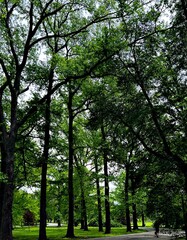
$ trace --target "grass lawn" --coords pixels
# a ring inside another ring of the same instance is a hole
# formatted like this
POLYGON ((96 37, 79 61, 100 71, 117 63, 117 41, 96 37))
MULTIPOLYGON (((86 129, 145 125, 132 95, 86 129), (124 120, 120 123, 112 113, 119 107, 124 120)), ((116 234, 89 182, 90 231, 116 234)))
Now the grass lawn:
MULTIPOLYGON (((112 234, 106 234, 99 232, 97 227, 89 227, 89 231, 86 231, 80 230, 80 227, 75 227, 75 232, 76 240, 91 238, 103 237, 110 236, 122 235, 127 233, 126 231, 126 227, 122 227, 112 228, 111 233, 112 234)), ((15 240, 37 240, 38 238, 39 228, 37 227, 18 227, 20 228, 15 228, 13 231, 13 236, 15 240)), ((65 238, 67 227, 47 227, 47 236, 49 240, 59 240, 63 238, 64 240, 68 238, 65 238)), ((131 232, 133 233, 137 232, 141 232, 144 230, 138 230, 136 231, 131 232)))

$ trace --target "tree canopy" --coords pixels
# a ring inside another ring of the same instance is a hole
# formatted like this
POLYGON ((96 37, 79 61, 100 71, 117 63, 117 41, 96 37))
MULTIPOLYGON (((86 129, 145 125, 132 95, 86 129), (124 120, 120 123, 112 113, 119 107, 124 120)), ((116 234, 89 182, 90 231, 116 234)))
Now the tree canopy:
POLYGON ((86 231, 90 225, 97 225, 99 231, 110 233, 111 227, 125 224, 128 232, 138 228, 138 219, 149 218, 153 221, 159 219, 163 226, 182 228, 187 232, 187 140, 187 98, 186 94, 187 80, 187 50, 187 4, 186 0, 170 1, 124 0, 90 1, 34 0, 30 1, 8 0, 0 0, 0 7, 0 144, 1 151, 0 160, 0 239, 12 240, 12 225, 40 222, 39 240, 46 240, 46 221, 57 221, 59 226, 64 222, 68 224, 66 237, 74 237, 74 226, 78 224, 86 231), (29 194, 28 189, 35 189, 29 194))

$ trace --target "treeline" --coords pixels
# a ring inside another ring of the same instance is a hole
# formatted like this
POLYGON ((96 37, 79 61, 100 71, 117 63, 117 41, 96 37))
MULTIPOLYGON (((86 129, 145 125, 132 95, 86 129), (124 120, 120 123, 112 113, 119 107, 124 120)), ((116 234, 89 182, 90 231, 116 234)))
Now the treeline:
POLYGON ((186 207, 187 179, 186 142, 187 128, 187 98, 186 94, 187 40, 187 4, 185 0, 171 1, 100 1, 60 1, 52 0, 12 1, 2 0, 0 4, 0 40, 1 44, 0 55, 0 141, 1 154, 0 161, 1 166, 0 181, 0 239, 12 240, 12 227, 16 220, 21 222, 24 215, 27 220, 30 216, 34 222, 34 213, 40 224, 39 239, 46 240, 46 220, 55 219, 60 225, 62 220, 67 222, 67 237, 74 238, 74 225, 80 223, 82 229, 88 230, 89 224, 97 225, 99 231, 110 233, 112 225, 126 224, 127 231, 138 228, 138 219, 142 219, 146 216, 154 220, 159 220, 163 225, 187 229, 187 212, 186 207), (23 189, 34 188, 36 194, 26 194, 23 189), (110 183, 115 184, 115 189, 110 192, 110 183))

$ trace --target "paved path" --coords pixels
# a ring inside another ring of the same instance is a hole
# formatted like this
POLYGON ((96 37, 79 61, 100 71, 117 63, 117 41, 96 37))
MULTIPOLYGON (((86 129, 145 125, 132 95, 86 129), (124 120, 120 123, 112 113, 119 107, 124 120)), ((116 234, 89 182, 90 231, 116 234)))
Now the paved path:
MULTIPOLYGON (((158 238, 156 238, 154 234, 154 230, 152 229, 150 229, 150 231, 142 233, 128 234, 120 236, 109 237, 99 238, 93 238, 89 240, 132 240, 130 239, 135 240, 154 240, 155 238, 155 240, 158 238)), ((170 236, 166 234, 159 234, 159 238, 158 239, 161 240, 171 239, 171 234, 170 236)))

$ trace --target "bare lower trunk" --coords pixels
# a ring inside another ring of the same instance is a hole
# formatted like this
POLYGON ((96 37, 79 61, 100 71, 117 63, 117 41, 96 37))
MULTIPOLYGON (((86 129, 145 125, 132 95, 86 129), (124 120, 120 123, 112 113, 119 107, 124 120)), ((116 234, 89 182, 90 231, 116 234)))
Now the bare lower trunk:
POLYGON ((68 216, 68 225, 66 237, 70 238, 74 238, 74 204, 73 183, 73 159, 72 156, 70 160, 69 158, 69 176, 68 180, 69 196, 69 208, 68 213, 69 211, 68 216))
MULTIPOLYGON (((3 203, 4 191, 5 183, 1 182, 0 183, 0 230, 1 228, 2 217, 3 203)), ((5 156, 4 147, 2 143, 1 146, 1 173, 5 173, 5 166, 6 168, 5 161, 5 156)), ((2 138, 0 141, 2 142, 2 138)))
POLYGON ((42 171, 41 188, 40 205, 40 221, 39 236, 39 240, 45 240, 47 239, 46 230, 46 181, 47 167, 47 163, 46 163, 42 165, 42 171))
MULTIPOLYGON (((88 231, 87 216, 86 202, 85 200, 84 189, 83 185, 84 186, 83 182, 80 187, 81 187, 81 229, 85 230, 83 231, 88 231)), ((81 180, 80 178, 80 182, 82 182, 82 178, 81 180)), ((81 176, 79 177, 81 178, 81 176)))
POLYGON ((129 202, 129 196, 128 198, 129 190, 129 167, 127 163, 126 168, 126 172, 125 187, 125 197, 126 213, 126 220, 127 228, 127 232, 131 232, 131 226, 130 217, 129 202))
MULTIPOLYGON (((110 213, 110 209, 109 192, 109 187, 108 170, 108 163, 107 154, 107 150, 104 146, 103 151, 104 167, 105 186, 105 232, 106 234, 111 233, 111 226, 110 213)), ((101 128, 103 142, 105 145, 106 140, 105 133, 103 125, 101 128)))
MULTIPOLYGON (((133 201, 132 206, 133 221, 133 230, 138 230, 138 225, 137 216, 136 203, 134 202, 133 201)), ((135 185, 136 187, 135 181, 132 177, 131 179, 131 183, 132 193, 132 197, 135 201, 135 185)))
POLYGON ((82 215, 81 217, 81 228, 80 229, 84 230, 84 219, 82 215))
POLYGON ((88 231, 87 216, 86 202, 85 199, 84 194, 83 192, 82 199, 82 209, 83 213, 84 227, 84 231, 88 231))
POLYGON ((3 169, 1 168, 6 177, 0 186, 1 193, 0 202, 1 200, 0 213, 1 213, 0 220, 0 239, 5 240, 11 240, 13 239, 12 234, 12 213, 13 195, 14 187, 13 183, 14 177, 14 171, 13 152, 14 144, 10 144, 10 141, 8 146, 6 156, 9 156, 4 160, 2 160, 3 164, 3 169))
POLYGON ((145 227, 145 217, 143 211, 141 215, 142 221, 142 227, 145 227))
POLYGON ((98 177, 96 181, 97 187, 97 195, 98 209, 98 217, 99 231, 102 232, 103 230, 102 214, 102 212, 101 199, 100 188, 99 184, 99 180, 98 177))
POLYGON ((81 203, 80 201, 81 205, 81 229, 86 230, 84 231, 88 231, 87 216, 87 211, 86 204, 85 193, 84 178, 84 174, 85 174, 80 164, 76 155, 74 153, 74 158, 76 165, 79 177, 79 180, 81 192, 81 203))
POLYGON ((68 179, 69 200, 68 219, 68 226, 67 230, 66 237, 70 238, 74 238, 74 200, 73 181, 73 158, 74 154, 73 143, 73 112, 72 107, 73 95, 71 91, 71 87, 70 85, 69 94, 68 108, 69 116, 69 125, 68 129, 69 137, 68 135, 69 153, 69 160, 68 179))
MULTIPOLYGON (((185 176, 185 195, 183 199, 182 198, 183 203, 182 201, 183 209, 184 223, 185 231, 185 235, 186 235, 185 239, 187 240, 187 168, 185 173, 186 171, 184 178, 185 176)), ((186 168, 187 167, 186 165, 186 168)))
POLYGON ((103 230, 102 214, 101 198, 100 188, 99 179, 98 163, 96 157, 94 161, 95 167, 96 177, 96 181, 97 195, 98 211, 98 220, 99 232, 102 232, 103 230))
POLYGON ((102 215, 102 211, 101 200, 100 189, 98 188, 97 192, 98 196, 97 194, 98 208, 98 218, 99 232, 103 232, 103 228, 102 215))
POLYGON ((136 204, 134 203, 132 204, 133 216, 133 230, 138 230, 138 226, 137 217, 136 204))
POLYGON ((131 228, 130 215, 130 211, 128 206, 126 206, 126 220, 127 232, 131 232, 132 231, 131 228))
POLYGON ((4 184, 1 185, 4 185, 1 193, 3 202, 2 207, 1 223, 0 230, 0 239, 12 240, 13 239, 12 234, 12 211, 13 193, 13 184, 9 184, 8 183, 4 184))
POLYGON ((61 227, 61 220, 58 220, 57 223, 58 223, 58 227, 61 227))

